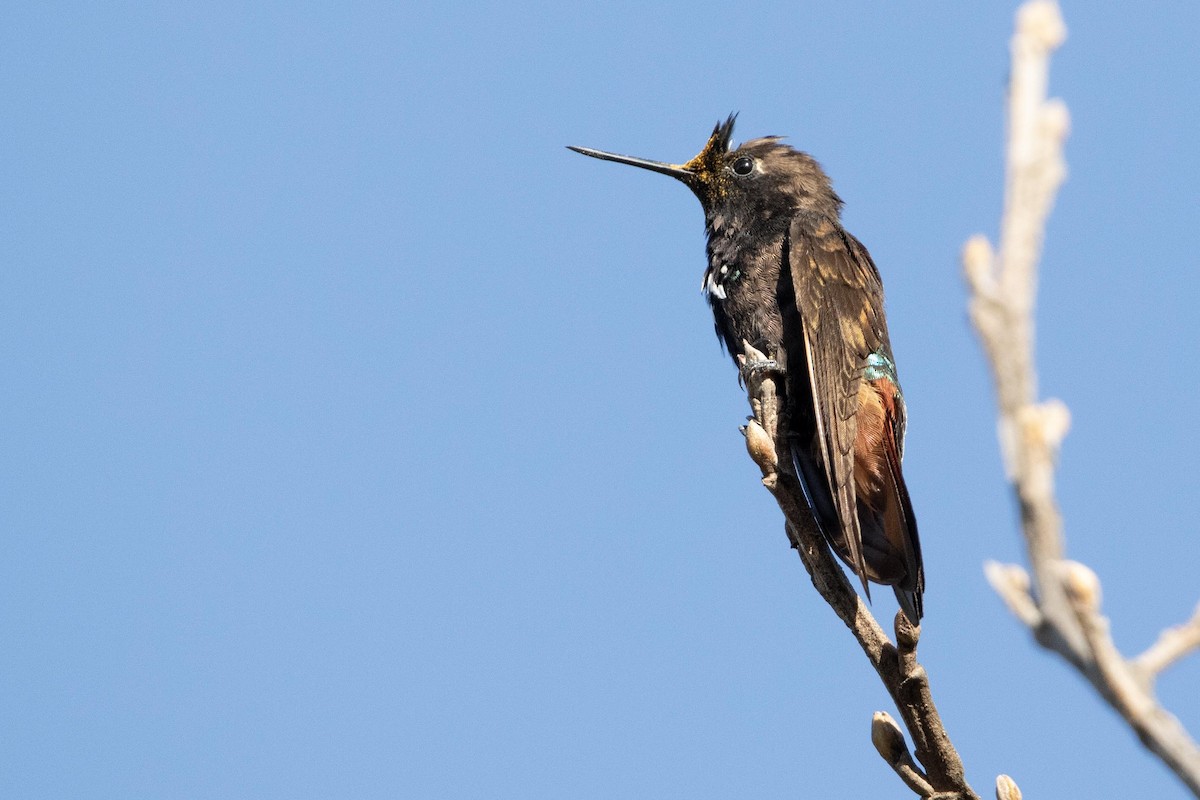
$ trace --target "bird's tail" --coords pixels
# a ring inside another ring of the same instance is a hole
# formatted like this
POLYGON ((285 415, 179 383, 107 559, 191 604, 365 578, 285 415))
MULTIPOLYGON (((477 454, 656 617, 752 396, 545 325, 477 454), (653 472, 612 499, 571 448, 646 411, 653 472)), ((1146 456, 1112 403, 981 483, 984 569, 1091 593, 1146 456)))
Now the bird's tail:
POLYGON ((923 600, 921 591, 902 588, 894 585, 893 590, 900 607, 910 622, 918 626, 923 615, 923 600))
POLYGON ((885 501, 881 516, 886 539, 902 558, 904 563, 903 577, 893 585, 896 597, 905 614, 914 625, 919 624, 923 615, 924 572, 916 520, 901 470, 899 452, 894 437, 885 436, 885 449, 888 465, 887 474, 890 478, 884 492, 885 501))

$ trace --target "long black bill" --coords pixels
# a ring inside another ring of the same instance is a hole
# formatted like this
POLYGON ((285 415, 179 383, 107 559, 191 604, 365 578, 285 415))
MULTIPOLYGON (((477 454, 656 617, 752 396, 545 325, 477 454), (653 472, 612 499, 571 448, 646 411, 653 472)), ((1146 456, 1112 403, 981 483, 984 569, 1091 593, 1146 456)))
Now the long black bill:
POLYGON ((671 164, 611 153, 582 147, 568 146, 570 150, 595 158, 638 167, 676 178, 690 185, 695 173, 681 165, 671 164))

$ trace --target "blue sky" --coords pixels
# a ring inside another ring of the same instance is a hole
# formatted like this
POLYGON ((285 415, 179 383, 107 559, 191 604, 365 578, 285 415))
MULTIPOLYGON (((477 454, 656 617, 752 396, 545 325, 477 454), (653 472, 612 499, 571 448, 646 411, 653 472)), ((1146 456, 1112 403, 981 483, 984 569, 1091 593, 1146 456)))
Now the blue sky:
MULTIPOLYGON (((890 703, 857 647, 810 587, 736 430, 747 410, 697 287, 705 261, 698 204, 675 181, 570 154, 570 143, 674 161, 692 156, 718 119, 739 110, 738 138, 780 133, 822 161, 846 202, 845 223, 872 251, 887 285, 892 338, 911 413, 905 470, 920 520, 929 581, 922 650, 942 712, 977 790, 1008 771, 1030 796, 1185 796, 1181 788, 1077 677, 1034 646, 983 582, 982 561, 1021 557, 996 447, 990 382, 966 318, 957 252, 970 233, 996 234, 1002 189, 1002 105, 1014 5, 1009 3, 421 4, 36 4, 0 15, 0 375, 0 640, 0 795, 13 798, 520 798, 906 796, 868 743, 870 714, 890 703)), ((1192 421, 1200 415, 1195 367, 1200 107, 1195 4, 1066 4, 1069 39, 1054 61, 1051 90, 1071 108, 1070 174, 1050 224, 1038 318, 1042 390, 1073 410, 1058 483, 1071 553, 1098 571, 1119 646, 1135 654, 1198 600, 1192 421)), ((1200 734, 1200 657, 1162 678, 1163 701, 1200 734)))

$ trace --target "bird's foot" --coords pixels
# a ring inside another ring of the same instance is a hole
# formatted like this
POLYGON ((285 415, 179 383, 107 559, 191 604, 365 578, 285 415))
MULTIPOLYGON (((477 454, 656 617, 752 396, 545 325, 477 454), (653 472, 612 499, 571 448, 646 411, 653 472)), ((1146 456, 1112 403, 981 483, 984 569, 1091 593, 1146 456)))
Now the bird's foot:
POLYGON ((767 358, 748 360, 743 357, 740 367, 744 377, 748 380, 752 376, 763 377, 765 373, 781 376, 784 374, 784 370, 776 360, 767 358))
MULTIPOLYGON (((779 413, 779 390, 783 387, 777 387, 774 378, 783 376, 785 371, 775 359, 770 358, 743 340, 743 353, 736 356, 739 369, 739 380, 747 389, 754 420, 760 425, 768 440, 773 440, 778 431, 779 413)), ((770 462, 775 463, 776 459, 771 457, 770 462)))
POLYGON ((739 367, 739 377, 746 386, 753 389, 764 379, 768 377, 782 377, 785 371, 775 359, 769 357, 755 348, 747 342, 743 341, 744 353, 737 356, 737 360, 739 367))

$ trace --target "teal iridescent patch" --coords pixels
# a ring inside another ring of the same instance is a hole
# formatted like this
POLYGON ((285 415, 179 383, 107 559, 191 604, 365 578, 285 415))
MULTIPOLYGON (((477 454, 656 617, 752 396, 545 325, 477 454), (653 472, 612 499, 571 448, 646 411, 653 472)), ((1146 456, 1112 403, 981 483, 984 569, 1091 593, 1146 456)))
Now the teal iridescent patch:
POLYGON ((894 363, 887 356, 880 352, 874 352, 867 356, 864 377, 869 381, 885 378, 894 384, 899 384, 894 363))

